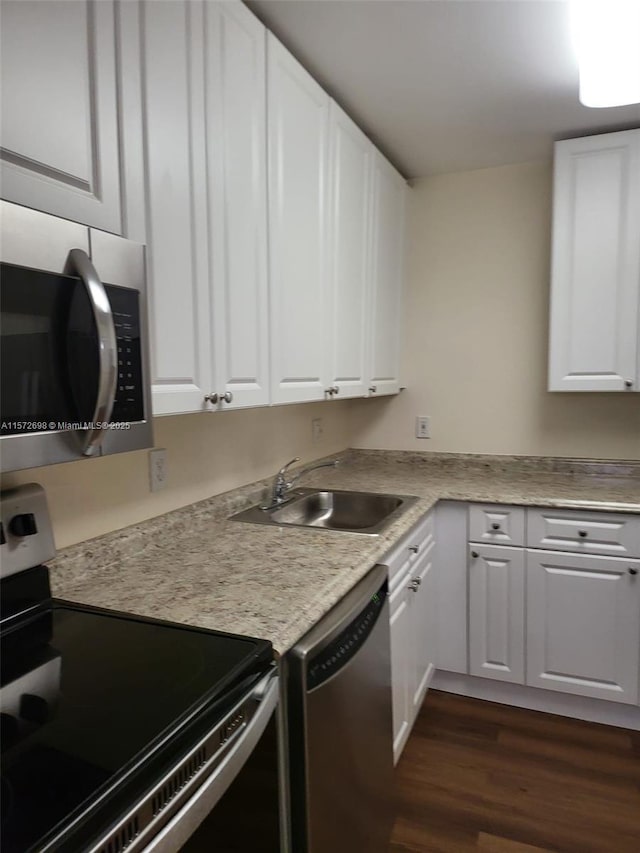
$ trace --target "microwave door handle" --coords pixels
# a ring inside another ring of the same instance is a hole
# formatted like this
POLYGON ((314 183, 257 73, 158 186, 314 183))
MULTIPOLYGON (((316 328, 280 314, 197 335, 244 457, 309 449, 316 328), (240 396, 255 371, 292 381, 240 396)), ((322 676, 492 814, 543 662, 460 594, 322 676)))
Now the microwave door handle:
POLYGON ((117 385, 117 344, 112 312, 106 291, 88 255, 84 250, 76 248, 70 251, 69 258, 70 263, 82 281, 88 295, 98 335, 99 367, 98 390, 95 408, 92 419, 93 427, 85 431, 82 442, 82 455, 93 456, 103 440, 105 430, 94 425, 107 423, 110 419, 114 403, 117 385))

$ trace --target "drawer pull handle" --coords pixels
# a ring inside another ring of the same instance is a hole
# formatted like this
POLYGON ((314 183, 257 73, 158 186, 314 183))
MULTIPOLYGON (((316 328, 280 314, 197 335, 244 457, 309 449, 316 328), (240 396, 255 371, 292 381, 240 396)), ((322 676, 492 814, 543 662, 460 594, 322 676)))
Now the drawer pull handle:
POLYGON ((415 554, 418 554, 420 549, 419 546, 410 546, 409 549, 409 551, 415 554))
POLYGON ((637 575, 638 574, 638 570, 634 568, 629 568, 628 571, 629 574, 633 576, 637 575))
POLYGON ((492 525, 491 526, 494 531, 500 530, 500 524, 498 523, 492 523, 492 525))
POLYGON ((579 537, 584 538, 586 538, 588 534, 589 533, 585 530, 579 530, 578 533, 579 537))
POLYGON ((471 554, 472 558, 477 558, 479 557, 479 553, 476 551, 471 551, 471 554))

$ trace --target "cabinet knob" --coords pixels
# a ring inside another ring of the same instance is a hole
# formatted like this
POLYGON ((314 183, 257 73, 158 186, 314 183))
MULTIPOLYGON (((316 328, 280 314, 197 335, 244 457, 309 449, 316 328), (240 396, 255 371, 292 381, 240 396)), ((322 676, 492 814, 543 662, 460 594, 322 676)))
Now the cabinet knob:
POLYGON ((476 551, 471 551, 471 555, 474 559, 479 557, 479 553, 476 551))
POLYGON ((218 392, 213 392, 209 393, 211 394, 205 395, 204 400, 212 404, 217 404, 218 402, 219 397, 217 393, 218 392))
POLYGON ((624 381, 625 387, 630 388, 633 386, 633 380, 628 379, 624 381))
POLYGON ((414 578, 408 587, 408 591, 409 590, 415 593, 418 591, 418 584, 414 578))
POLYGON ((579 537, 584 538, 586 538, 588 534, 589 533, 585 530, 579 530, 578 533, 579 537))
POLYGON ((420 548, 421 547, 413 545, 415 546, 409 546, 408 550, 412 553, 417 554, 419 553, 420 548))
POLYGON ((500 530, 500 524, 498 523, 493 523, 492 522, 491 527, 494 531, 500 530))
POLYGON ((370 393, 375 393, 377 390, 377 386, 373 385, 368 388, 370 393))
POLYGON ((638 574, 638 570, 634 568, 630 568, 629 567, 628 572, 630 575, 635 576, 638 574))
POLYGON ((422 580, 420 577, 415 577, 417 578, 413 578, 411 582, 417 586, 418 586, 421 584, 422 580))
POLYGON ((224 394, 220 395, 220 398, 221 402, 230 403, 231 403, 233 399, 233 395, 231 391, 226 391, 224 394))

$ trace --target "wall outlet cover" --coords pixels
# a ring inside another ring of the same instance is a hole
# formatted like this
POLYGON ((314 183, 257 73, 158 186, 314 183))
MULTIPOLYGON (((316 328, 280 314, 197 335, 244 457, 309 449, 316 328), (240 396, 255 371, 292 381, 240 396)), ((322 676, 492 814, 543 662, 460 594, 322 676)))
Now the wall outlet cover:
POLYGON ((149 451, 149 470, 150 488, 151 492, 155 492, 165 488, 167 481, 167 452, 165 448, 157 448, 149 451))
POLYGON ((322 418, 316 418, 312 420, 311 424, 312 430, 312 439, 313 443, 317 443, 322 439, 324 431, 322 418))
POLYGON ((427 439, 431 437, 430 417, 426 416, 416 416, 415 434, 416 438, 423 439, 427 439))

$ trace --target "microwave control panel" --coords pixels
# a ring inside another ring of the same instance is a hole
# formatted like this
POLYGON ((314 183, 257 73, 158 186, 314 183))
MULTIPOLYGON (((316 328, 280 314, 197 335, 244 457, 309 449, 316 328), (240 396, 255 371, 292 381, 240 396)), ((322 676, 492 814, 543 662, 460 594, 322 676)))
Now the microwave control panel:
POLYGON ((140 324, 139 292, 136 290, 109 285, 105 285, 113 316, 117 346, 117 363, 118 371, 116 395, 111 417, 111 422, 136 422, 144 420, 144 392, 142 378, 142 360, 140 324))

